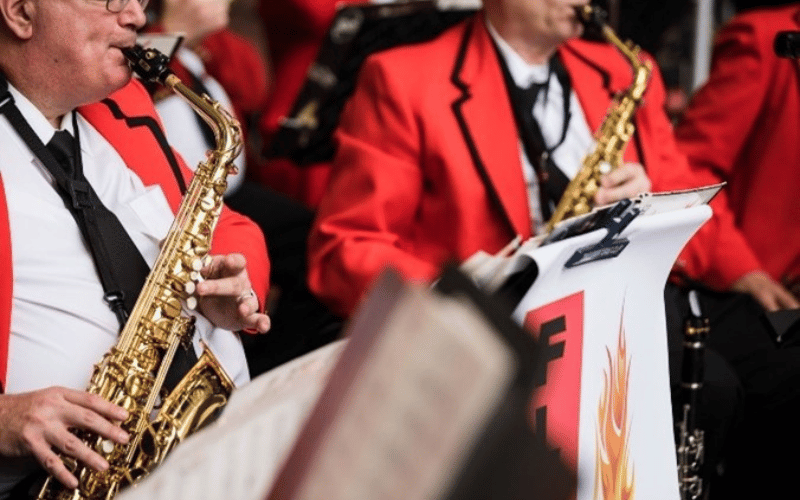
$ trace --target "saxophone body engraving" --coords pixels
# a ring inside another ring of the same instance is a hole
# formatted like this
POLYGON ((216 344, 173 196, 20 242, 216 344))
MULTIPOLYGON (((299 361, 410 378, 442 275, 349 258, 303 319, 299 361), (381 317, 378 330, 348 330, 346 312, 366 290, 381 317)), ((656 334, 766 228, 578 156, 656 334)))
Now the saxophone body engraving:
POLYGON ((648 85, 652 67, 649 61, 642 61, 640 57, 640 48, 629 41, 624 42, 617 37, 612 28, 602 21, 601 10, 588 5, 578 9, 578 17, 583 23, 597 25, 601 28, 604 38, 618 49, 628 60, 633 70, 633 82, 625 91, 615 97, 600 128, 596 134, 597 145, 583 160, 581 169, 568 185, 546 226, 546 233, 550 233, 558 222, 591 211, 593 197, 600 186, 600 178, 612 170, 622 164, 624 151, 635 130, 633 119, 648 85))
POLYGON ((241 134, 238 122, 208 96, 197 96, 167 69, 167 58, 153 49, 145 50, 138 46, 124 51, 134 69, 143 79, 158 81, 186 99, 214 130, 217 146, 197 168, 154 266, 150 273, 118 341, 95 367, 87 390, 126 409, 130 417, 120 425, 130 436, 129 444, 119 445, 89 432, 77 432, 78 437, 110 463, 110 469, 99 472, 68 457, 61 456, 68 468, 80 481, 77 489, 68 489, 51 476, 47 478, 36 499, 68 500, 111 499, 123 488, 135 482, 153 470, 178 443, 207 423, 226 403, 235 385, 212 352, 207 348, 197 362, 170 393, 162 387, 167 371, 179 346, 190 346, 194 328, 194 318, 183 313, 183 305, 194 309, 192 294, 210 247, 212 235, 220 214, 228 175, 235 172, 232 162, 241 150, 241 134))

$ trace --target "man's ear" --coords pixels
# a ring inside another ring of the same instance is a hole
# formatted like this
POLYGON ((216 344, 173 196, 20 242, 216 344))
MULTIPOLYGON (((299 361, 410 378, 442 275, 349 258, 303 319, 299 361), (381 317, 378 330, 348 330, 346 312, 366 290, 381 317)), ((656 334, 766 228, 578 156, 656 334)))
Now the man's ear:
POLYGON ((36 3, 32 0, 0 0, 0 16, 7 29, 15 36, 21 39, 28 39, 32 36, 33 30, 33 19, 36 9, 36 3))

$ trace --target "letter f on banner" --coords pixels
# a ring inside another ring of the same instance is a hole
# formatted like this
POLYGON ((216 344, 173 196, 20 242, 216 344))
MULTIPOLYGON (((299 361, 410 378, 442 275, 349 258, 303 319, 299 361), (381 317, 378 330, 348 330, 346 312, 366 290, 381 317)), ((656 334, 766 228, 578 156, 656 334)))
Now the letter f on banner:
POLYGON ((535 389, 530 408, 531 421, 538 432, 545 431, 551 446, 561 449, 563 458, 572 466, 577 466, 580 389, 584 309, 584 297, 582 291, 529 311, 525 316, 525 325, 541 344, 542 356, 539 369, 535 376, 535 389))

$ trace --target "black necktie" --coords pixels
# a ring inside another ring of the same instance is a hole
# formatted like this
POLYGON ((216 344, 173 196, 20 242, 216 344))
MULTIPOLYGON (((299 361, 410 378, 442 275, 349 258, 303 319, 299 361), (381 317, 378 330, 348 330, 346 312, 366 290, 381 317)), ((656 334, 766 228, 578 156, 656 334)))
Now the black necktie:
MULTIPOLYGON (((527 110, 527 114, 532 116, 532 111, 540 93, 547 87, 547 81, 539 83, 537 82, 532 82, 527 88, 519 87, 520 105, 523 110, 527 110)), ((545 99, 546 97, 546 89, 545 91, 545 99)))
POLYGON ((65 130, 58 130, 47 144, 47 147, 62 167, 69 178, 73 178, 75 174, 75 142, 71 134, 65 130))
POLYGON ((570 181, 555 164, 552 159, 551 154, 555 148, 547 148, 538 123, 533 115, 533 109, 539 96, 543 91, 546 100, 548 88, 548 80, 541 83, 531 83, 526 89, 515 85, 512 91, 512 100, 519 123, 522 142, 525 152, 539 179, 540 202, 543 218, 548 221, 552 214, 551 204, 556 206, 570 181))
MULTIPOLYGON (((103 205, 83 174, 81 161, 76 161, 75 155, 79 154, 76 141, 69 132, 60 129, 46 146, 62 167, 67 179, 59 184, 61 194, 76 219, 83 235, 95 257, 95 263, 107 295, 105 300, 110 301, 115 299, 114 294, 121 292, 121 298, 127 312, 130 313, 149 272, 149 267, 123 227, 115 215, 103 205)), ((119 317, 120 312, 115 311, 119 317)))

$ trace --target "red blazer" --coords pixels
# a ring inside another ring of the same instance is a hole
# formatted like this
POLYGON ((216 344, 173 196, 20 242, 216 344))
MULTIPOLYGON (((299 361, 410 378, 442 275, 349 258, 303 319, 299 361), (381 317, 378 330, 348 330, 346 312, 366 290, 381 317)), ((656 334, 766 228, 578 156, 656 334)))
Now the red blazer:
MULTIPOLYGON (((145 185, 159 184, 174 212, 179 208, 182 194, 176 175, 182 175, 187 184, 191 174, 181 158, 167 145, 150 97, 138 81, 134 81, 101 103, 80 107, 79 112, 113 145, 127 165, 139 176, 145 185)), ((248 263, 248 274, 262 306, 268 293, 269 281, 269 263, 262 233, 258 227, 247 218, 224 208, 215 233, 211 252, 215 254, 238 252, 246 256, 248 263)), ((5 386, 13 288, 13 276, 10 233, 7 206, 1 177, 0 179, 0 382, 5 386)))
MULTIPOLYGON (((461 262, 479 250, 497 252, 517 235, 531 237, 531 221, 518 146, 518 135, 498 59, 481 13, 427 43, 398 48, 370 57, 362 68, 356 91, 344 111, 337 136, 339 147, 329 188, 321 204, 309 243, 309 283, 312 290, 339 314, 348 315, 377 274, 389 264, 408 279, 428 281, 435 277, 441 264, 449 259, 461 262)), ((591 129, 598 129, 615 93, 628 87, 633 76, 628 62, 610 45, 574 40, 563 45, 559 51, 591 129)), ((660 75, 655 71, 636 119, 637 132, 626 152, 626 160, 641 162, 648 168, 655 190, 685 187, 687 163, 675 146, 670 124, 663 110, 665 91, 660 75)))
MULTIPOLYGON (((262 115, 260 125, 265 144, 269 144, 277 130, 282 118, 287 116, 304 82, 308 68, 315 58, 327 31, 335 16, 337 4, 343 4, 344 0, 260 0, 259 9, 268 42, 274 77, 274 86, 262 115)), ((254 179, 312 207, 317 206, 327 184, 331 164, 325 163, 299 167, 288 159, 269 159, 265 166, 257 170, 250 170, 254 179)))
POLYGON ((703 88, 695 94, 682 122, 676 130, 679 146, 688 156, 698 183, 729 182, 722 195, 714 200, 715 216, 692 240, 679 261, 685 274, 721 289, 727 289, 733 281, 754 270, 766 270, 775 280, 800 278, 800 206, 796 194, 800 181, 800 71, 795 61, 779 58, 774 54, 773 43, 778 30, 800 30, 800 6, 795 5, 752 11, 736 18, 721 30, 716 39, 710 78, 703 88))

